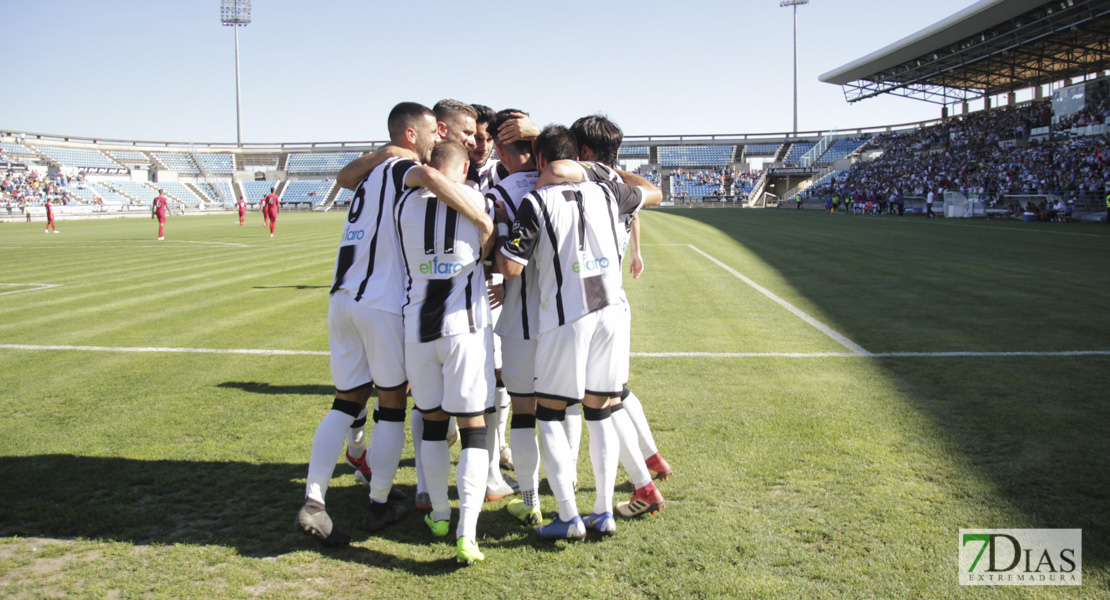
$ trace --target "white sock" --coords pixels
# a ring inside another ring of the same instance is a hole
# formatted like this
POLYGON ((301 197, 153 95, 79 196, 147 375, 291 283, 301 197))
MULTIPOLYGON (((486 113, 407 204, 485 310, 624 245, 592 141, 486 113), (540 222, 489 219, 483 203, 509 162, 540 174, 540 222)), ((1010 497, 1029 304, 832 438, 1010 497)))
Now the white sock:
POLYGON ((498 428, 498 422, 494 415, 487 415, 486 431, 487 431, 486 445, 487 455, 487 481, 486 485, 490 488, 498 488, 502 487, 506 484, 500 470, 499 463, 499 442, 497 434, 498 428))
POLYGON ((495 387, 495 405, 497 408, 496 412, 498 423, 498 460, 500 459, 499 452, 501 446, 507 445, 507 426, 511 403, 506 387, 495 387))
POLYGON ((433 519, 438 520, 449 520, 451 513, 448 498, 448 494, 450 467, 450 455, 447 443, 443 441, 423 441, 421 449, 424 472, 432 505, 433 519))
POLYGON ((525 505, 530 508, 536 505, 539 474, 540 455, 536 432, 534 428, 515 428, 510 430, 511 445, 515 470, 522 495, 525 501, 525 505))
POLYGON ((625 409, 612 412, 611 419, 619 440, 620 462, 629 476, 634 488, 639 489, 651 481, 651 475, 640 453, 640 449, 637 443, 637 431, 625 409))
POLYGON ((567 406, 566 417, 562 424, 568 444, 570 455, 576 470, 579 458, 582 429, 582 416, 580 403, 567 406))
POLYGON ((371 500, 381 503, 386 502, 397 471, 405 440, 404 423, 399 421, 389 421, 381 419, 374 427, 370 440, 370 465, 373 475, 371 480, 370 495, 371 500))
POLYGON ((328 486, 344 443, 345 430, 349 429, 350 425, 355 419, 349 414, 336 410, 330 410, 321 421, 314 435, 309 464, 305 496, 323 504, 328 486))
POLYGON ((456 474, 456 484, 459 495, 459 520, 456 531, 457 537, 468 537, 472 540, 477 541, 476 526, 484 499, 485 491, 485 478, 483 472, 488 462, 487 448, 463 448, 460 454, 456 474))
POLYGON ((410 428, 413 443, 415 458, 415 466, 417 473, 417 485, 416 490, 418 494, 422 492, 427 492, 426 476, 422 464, 422 440, 424 428, 424 422, 422 414, 414 408, 411 413, 410 428))
POLYGON ((629 417, 636 430, 638 439, 638 443, 642 456, 645 460, 658 452, 658 450, 641 403, 634 393, 630 391, 626 398, 621 400, 629 417))
POLYGON ((367 409, 364 407, 357 418, 353 421, 363 420, 363 424, 357 428, 352 425, 346 430, 347 454, 356 459, 362 456, 365 452, 367 448, 365 441, 366 420, 367 416, 367 409))
POLYGON ((596 497, 593 513, 613 512, 613 500, 620 449, 620 443, 611 418, 606 418, 599 420, 586 420, 590 433, 590 454, 595 477, 596 497))
POLYGON ((548 477, 548 481, 559 508, 559 520, 568 521, 578 515, 576 500, 573 488, 573 484, 576 474, 574 464, 570 457, 570 451, 563 423, 556 421, 537 420, 539 435, 543 440, 543 460, 548 477))

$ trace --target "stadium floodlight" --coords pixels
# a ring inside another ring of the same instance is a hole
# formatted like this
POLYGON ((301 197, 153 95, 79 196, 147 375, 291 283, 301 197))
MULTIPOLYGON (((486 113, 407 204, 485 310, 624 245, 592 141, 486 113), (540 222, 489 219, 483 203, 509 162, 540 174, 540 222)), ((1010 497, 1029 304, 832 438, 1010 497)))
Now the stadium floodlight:
POLYGON ((241 109, 240 86, 238 28, 251 23, 250 14, 251 4, 250 0, 221 0, 220 4, 222 25, 233 27, 235 34, 235 61, 236 83, 236 107, 237 129, 237 145, 242 146, 241 123, 241 109))
POLYGON ((798 94, 797 71, 797 6, 809 4, 810 0, 780 0, 779 7, 785 7, 790 6, 793 10, 793 113, 793 133, 796 135, 798 131, 798 94))

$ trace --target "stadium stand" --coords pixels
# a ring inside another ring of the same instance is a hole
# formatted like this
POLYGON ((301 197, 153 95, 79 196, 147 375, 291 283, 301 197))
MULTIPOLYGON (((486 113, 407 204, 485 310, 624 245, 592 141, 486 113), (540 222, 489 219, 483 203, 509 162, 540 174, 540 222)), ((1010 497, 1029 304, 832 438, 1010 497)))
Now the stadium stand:
POLYGON ((280 182, 269 180, 261 180, 259 181, 252 181, 240 182, 243 192, 244 198, 248 204, 258 204, 264 196, 270 193, 270 188, 277 188, 280 182))
POLYGON ((817 144, 814 142, 802 141, 804 142, 798 142, 793 145, 784 161, 784 164, 789 165, 798 164, 803 156, 813 148, 817 144))
POLYGON ((88 184, 81 182, 71 182, 65 186, 66 192, 81 199, 81 201, 87 204, 97 204, 97 199, 93 189, 88 184))
POLYGON ((160 182, 153 184, 162 189, 173 199, 183 203, 188 207, 196 206, 201 202, 200 198, 184 184, 179 182, 160 182))
POLYGON ((133 203, 130 199, 117 192, 121 188, 114 183, 104 182, 98 182, 94 184, 95 190, 102 200, 102 203, 108 205, 128 205, 133 203))
POLYGON ((211 201, 227 205, 234 204, 237 199, 229 182, 219 182, 215 183, 198 183, 197 186, 211 201))
POLYGON ((286 167, 286 172, 301 174, 337 173, 351 161, 360 156, 359 152, 330 152, 326 153, 300 153, 290 154, 286 167))
POLYGON ((735 146, 729 145, 719 145, 715 146, 659 146, 659 162, 662 167, 696 167, 725 166, 732 162, 735 151, 735 146))
POLYGON ((187 174, 200 174, 200 169, 189 154, 180 152, 153 152, 154 157, 167 168, 178 173, 187 174))
POLYGON ((825 152, 814 162, 818 164, 828 164, 846 158, 865 144, 867 140, 860 138, 845 138, 837 140, 827 148, 825 152))
POLYGON ((623 157, 649 157, 649 146, 620 146, 618 156, 623 157))
POLYGON ((3 154, 6 156, 18 156, 37 157, 37 154, 32 150, 21 144, 16 143, 2 142, 0 146, 3 150, 3 154))
POLYGON ((750 155, 773 155, 778 151, 782 144, 749 144, 744 147, 745 154, 750 155))
POLYGON ((116 181, 109 184, 121 192, 133 198, 140 203, 149 205, 157 195, 156 189, 150 187, 140 182, 128 181, 116 181))
POLYGON ((231 175, 234 170, 234 158, 232 154, 224 153, 197 153, 193 155, 203 163, 204 169, 208 174, 217 175, 231 175))
POLYGON ((294 180, 289 182, 281 197, 282 204, 307 204, 316 205, 324 201, 334 184, 334 180, 294 180))
POLYGON ((334 204, 338 205, 342 205, 349 204, 353 198, 355 192, 345 189, 341 189, 335 199, 334 204))
POLYGON ((63 167, 69 167, 81 169, 105 169, 122 170, 123 166, 117 163, 103 153, 97 150, 69 148, 40 145, 31 146, 46 155, 63 167))
POLYGON ((104 152, 122 164, 125 164, 133 162, 138 163, 150 163, 151 159, 143 152, 133 151, 108 150, 104 152))

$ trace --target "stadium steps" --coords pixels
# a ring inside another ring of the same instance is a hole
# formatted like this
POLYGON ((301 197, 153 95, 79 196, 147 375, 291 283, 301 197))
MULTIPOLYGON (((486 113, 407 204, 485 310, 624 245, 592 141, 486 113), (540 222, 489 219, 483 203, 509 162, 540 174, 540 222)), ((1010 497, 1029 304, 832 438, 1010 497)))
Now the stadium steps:
MULTIPOLYGON (((191 182, 185 182, 184 185, 198 197, 203 202, 210 204, 217 204, 222 202, 218 199, 213 199, 208 194, 204 193, 200 187, 191 182)), ((200 162, 201 161, 197 161, 199 166, 200 162)), ((197 160, 195 156, 193 160, 197 160)))
POLYGON ((324 201, 320 203, 317 207, 313 207, 314 211, 318 210, 324 212, 330 210, 343 190, 337 183, 338 182, 333 180, 332 186, 326 196, 324 201))

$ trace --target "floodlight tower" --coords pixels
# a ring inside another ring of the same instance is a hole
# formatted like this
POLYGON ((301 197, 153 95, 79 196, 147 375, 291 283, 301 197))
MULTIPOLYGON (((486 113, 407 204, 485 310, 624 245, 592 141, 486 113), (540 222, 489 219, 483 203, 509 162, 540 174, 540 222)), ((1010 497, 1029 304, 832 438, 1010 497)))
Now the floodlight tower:
POLYGON ((793 10, 793 115, 793 133, 796 135, 798 131, 798 95, 797 72, 797 6, 809 4, 809 0, 780 0, 780 7, 785 7, 790 6, 793 10))
POLYGON ((237 145, 242 146, 241 123, 241 108, 239 62, 238 28, 250 24, 250 0, 221 0, 220 4, 221 12, 221 21, 223 25, 233 27, 235 34, 235 61, 236 83, 236 106, 237 128, 237 145))

